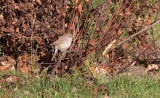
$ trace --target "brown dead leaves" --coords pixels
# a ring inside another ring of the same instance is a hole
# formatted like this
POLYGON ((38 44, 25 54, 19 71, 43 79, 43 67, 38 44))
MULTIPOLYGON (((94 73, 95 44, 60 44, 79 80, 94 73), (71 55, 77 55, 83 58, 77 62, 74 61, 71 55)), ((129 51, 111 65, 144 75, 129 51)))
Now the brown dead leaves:
POLYGON ((1 64, 0 69, 0 71, 11 71, 15 70, 15 64, 16 64, 15 60, 11 57, 8 56, 7 58, 6 56, 0 59, 2 60, 0 66, 1 64))
POLYGON ((82 8, 82 4, 79 4, 78 6, 78 10, 81 14, 82 8))
POLYGON ((0 71, 12 71, 17 70, 27 75, 28 75, 28 72, 31 71, 31 58, 32 60, 32 65, 37 69, 32 72, 34 73, 38 73, 40 71, 39 67, 35 67, 38 66, 38 62, 39 58, 38 56, 33 54, 32 57, 30 56, 26 53, 23 55, 18 57, 16 61, 13 57, 7 56, 1 57, 0 60, 1 61, 0 64, 0 71), (17 68, 14 67, 17 65, 17 68))
POLYGON ((155 69, 156 70, 160 69, 158 68, 160 67, 156 64, 149 64, 145 71, 148 72, 155 69))
MULTIPOLYGON (((18 57, 17 62, 17 70, 21 71, 21 72, 26 74, 27 76, 30 70, 31 72, 31 69, 32 67, 33 66, 39 66, 37 65, 38 63, 39 57, 35 55, 32 55, 32 57, 30 56, 26 53, 23 55, 18 57), (31 62, 31 58, 32 59, 32 63, 31 62), (32 66, 31 66, 31 64, 32 64, 32 66)), ((36 67, 39 71, 37 73, 41 70, 37 67, 36 67)))

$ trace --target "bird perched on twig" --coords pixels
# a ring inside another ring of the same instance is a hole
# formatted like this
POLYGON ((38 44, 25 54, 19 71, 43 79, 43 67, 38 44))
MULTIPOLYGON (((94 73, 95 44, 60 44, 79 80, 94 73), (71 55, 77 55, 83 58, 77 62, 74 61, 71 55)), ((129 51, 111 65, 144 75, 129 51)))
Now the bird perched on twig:
POLYGON ((73 37, 71 33, 65 33, 64 35, 60 36, 58 40, 57 40, 51 44, 49 45, 54 46, 55 46, 55 51, 53 56, 51 60, 52 62, 53 60, 56 55, 58 51, 59 50, 63 52, 65 52, 71 45, 72 41, 72 37, 73 37))
POLYGON ((78 27, 77 30, 78 28, 78 33, 79 31, 78 20, 78 16, 76 16, 75 21, 73 25, 73 33, 71 34, 72 33, 67 33, 59 37, 59 39, 57 40, 51 44, 50 44, 52 47, 52 49, 54 45, 55 47, 55 51, 53 56, 51 60, 52 62, 53 60, 56 55, 58 51, 59 50, 63 52, 63 53, 60 58, 56 65, 55 65, 53 70, 52 71, 49 79, 47 85, 47 89, 49 85, 49 84, 53 74, 54 74, 56 68, 60 65, 61 61, 65 56, 68 51, 65 51, 71 46, 72 40, 75 36, 76 34, 76 27, 78 27))

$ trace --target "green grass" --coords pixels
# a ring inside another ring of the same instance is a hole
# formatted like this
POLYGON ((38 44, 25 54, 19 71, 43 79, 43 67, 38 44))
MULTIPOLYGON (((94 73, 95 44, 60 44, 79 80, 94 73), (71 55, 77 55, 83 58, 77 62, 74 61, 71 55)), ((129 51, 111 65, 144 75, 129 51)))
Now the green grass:
MULTIPOLYGON (((0 96, 1 98, 6 96, 11 97, 26 97, 24 98, 33 97, 43 97, 48 98, 52 97, 61 98, 78 98, 76 97, 85 98, 103 98, 104 94, 112 98, 122 98, 126 97, 131 98, 150 98, 154 97, 155 98, 159 98, 160 96, 160 85, 158 81, 154 78, 153 77, 145 76, 135 78, 127 76, 120 76, 116 75, 111 79, 107 81, 103 84, 105 89, 99 90, 100 82, 99 84, 97 80, 93 80, 85 78, 80 75, 81 74, 77 72, 72 75, 70 75, 66 74, 61 77, 54 76, 52 81, 51 81, 49 89, 47 91, 47 82, 45 76, 45 74, 38 76, 29 76, 27 77, 21 74, 17 73, 11 74, 19 78, 15 81, 14 82, 15 85, 11 85, 11 83, 6 83, 5 85, 1 83, 0 84, 1 88, 0 89, 0 96), (84 86, 84 81, 87 81, 87 86, 84 86), (97 91, 95 93, 94 91, 97 87, 97 91), (17 90, 13 90, 17 87, 18 88, 17 90), (29 91, 29 94, 26 94, 27 91, 29 91)), ((3 75, 1 75, 1 81, 3 75)))
POLYGON ((160 91, 157 89, 160 89, 160 85, 158 81, 155 79, 151 77, 145 76, 141 76, 140 78, 140 76, 136 78, 126 76, 122 78, 118 77, 114 77, 116 78, 109 82, 110 85, 107 86, 109 87, 107 87, 109 91, 108 95, 113 97, 116 98, 122 98, 126 97, 131 98, 159 98, 160 96, 160 91))

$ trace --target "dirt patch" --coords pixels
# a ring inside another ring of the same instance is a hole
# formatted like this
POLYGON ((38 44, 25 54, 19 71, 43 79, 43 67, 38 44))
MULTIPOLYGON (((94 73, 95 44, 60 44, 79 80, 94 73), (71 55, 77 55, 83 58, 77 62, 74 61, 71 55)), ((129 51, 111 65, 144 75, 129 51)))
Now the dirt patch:
POLYGON ((135 77, 142 75, 146 75, 148 73, 146 72, 145 71, 146 68, 143 66, 131 66, 128 71, 128 75, 133 75, 135 77))

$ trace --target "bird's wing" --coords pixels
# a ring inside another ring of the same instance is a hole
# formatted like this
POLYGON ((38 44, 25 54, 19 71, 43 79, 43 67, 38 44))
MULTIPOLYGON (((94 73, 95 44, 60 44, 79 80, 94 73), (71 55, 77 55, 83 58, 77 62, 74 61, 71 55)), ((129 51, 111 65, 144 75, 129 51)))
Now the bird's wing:
POLYGON ((53 42, 52 46, 53 45, 57 45, 63 43, 67 41, 67 39, 58 39, 57 41, 53 42))

